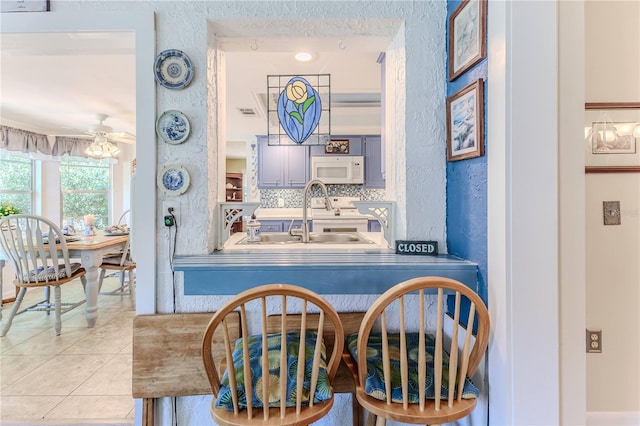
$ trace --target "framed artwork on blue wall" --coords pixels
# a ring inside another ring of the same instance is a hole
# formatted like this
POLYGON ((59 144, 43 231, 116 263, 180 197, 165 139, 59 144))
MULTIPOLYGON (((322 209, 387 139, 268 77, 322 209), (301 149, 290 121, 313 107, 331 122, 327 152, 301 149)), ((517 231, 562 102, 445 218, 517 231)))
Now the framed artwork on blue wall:
POLYGON ((463 0, 449 18, 448 57, 448 67, 449 81, 453 81, 471 67, 486 57, 486 32, 487 10, 487 0, 463 0))
POLYGON ((478 79, 448 98, 446 102, 447 136, 447 161, 455 161, 477 157, 484 155, 484 110, 483 79, 478 79))

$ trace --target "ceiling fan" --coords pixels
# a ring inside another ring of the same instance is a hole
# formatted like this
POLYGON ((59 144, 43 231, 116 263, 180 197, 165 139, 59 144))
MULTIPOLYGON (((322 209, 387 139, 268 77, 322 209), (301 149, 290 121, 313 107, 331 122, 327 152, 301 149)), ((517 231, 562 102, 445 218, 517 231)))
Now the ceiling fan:
POLYGON ((96 113, 96 119, 98 120, 98 124, 95 124, 89 127, 88 134, 93 136, 100 135, 104 137, 111 142, 135 143, 135 136, 127 132, 114 132, 112 127, 104 124, 104 123, 109 117, 109 115, 101 113, 96 113))
POLYGON ((86 148, 86 154, 95 158, 104 158, 115 157, 120 153, 120 149, 116 144, 117 139, 114 139, 113 128, 104 124, 104 122, 109 116, 105 114, 97 113, 96 116, 98 123, 89 128, 89 134, 94 135, 94 141, 86 148))

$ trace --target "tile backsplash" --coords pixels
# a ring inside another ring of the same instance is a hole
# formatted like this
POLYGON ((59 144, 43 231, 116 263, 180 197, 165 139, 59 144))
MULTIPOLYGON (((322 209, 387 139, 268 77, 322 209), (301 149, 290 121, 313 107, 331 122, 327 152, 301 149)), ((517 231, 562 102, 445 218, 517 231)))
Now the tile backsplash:
MULTIPOLYGON (((303 189, 260 190, 260 191, 260 203, 262 208, 276 208, 280 207, 289 208, 301 208, 303 203, 303 189), (284 205, 278 206, 278 199, 284 200, 284 205)), ((330 196, 339 196, 358 197, 362 200, 379 201, 385 199, 385 189, 363 189, 361 185, 326 185, 330 196)), ((322 192, 319 187, 315 186, 311 188, 311 197, 318 197, 322 196, 322 192)))

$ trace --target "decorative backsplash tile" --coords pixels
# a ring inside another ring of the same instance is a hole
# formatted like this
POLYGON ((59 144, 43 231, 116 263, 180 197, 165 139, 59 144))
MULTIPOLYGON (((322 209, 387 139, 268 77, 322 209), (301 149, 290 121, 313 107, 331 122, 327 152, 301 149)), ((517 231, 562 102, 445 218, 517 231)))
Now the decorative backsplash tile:
MULTIPOLYGON (((289 208, 301 208, 303 201, 303 189, 284 189, 282 190, 260 190, 260 203, 263 208, 276 208, 280 207, 289 208), (278 206, 278 199, 284 200, 284 206, 278 206)), ((358 197, 362 200, 367 200, 376 201, 385 200, 385 189, 363 189, 361 185, 327 185, 328 192, 330 196, 341 196, 358 197)), ((319 187, 315 186, 311 188, 311 197, 318 197, 322 196, 322 192, 319 187)))

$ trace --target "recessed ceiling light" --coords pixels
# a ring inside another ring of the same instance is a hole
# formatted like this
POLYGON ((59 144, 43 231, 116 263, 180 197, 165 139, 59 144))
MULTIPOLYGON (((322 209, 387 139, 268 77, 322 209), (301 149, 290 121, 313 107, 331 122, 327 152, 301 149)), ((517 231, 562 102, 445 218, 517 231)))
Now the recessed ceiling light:
POLYGON ((295 58, 298 61, 304 62, 312 60, 313 58, 312 54, 307 52, 298 52, 300 53, 296 53, 295 58))

